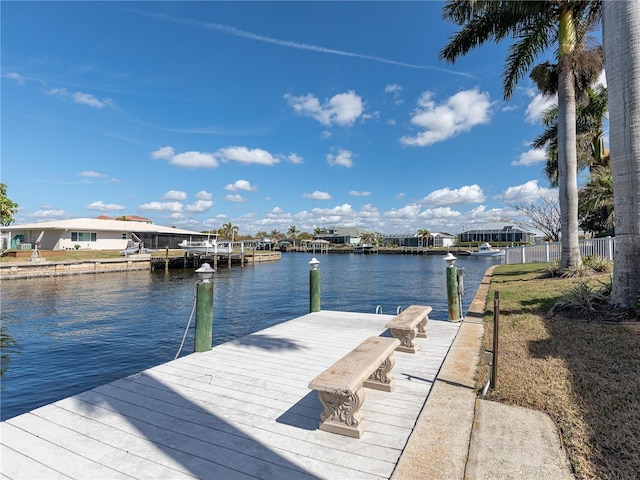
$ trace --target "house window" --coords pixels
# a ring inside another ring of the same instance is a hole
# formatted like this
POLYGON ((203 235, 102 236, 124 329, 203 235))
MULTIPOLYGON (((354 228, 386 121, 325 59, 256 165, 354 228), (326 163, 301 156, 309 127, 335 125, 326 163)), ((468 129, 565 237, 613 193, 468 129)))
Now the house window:
POLYGON ((96 232, 71 232, 71 241, 76 242, 96 242, 97 238, 97 236, 96 232))
POLYGON ((127 239, 127 235, 126 233, 122 233, 121 236, 122 239, 127 239))

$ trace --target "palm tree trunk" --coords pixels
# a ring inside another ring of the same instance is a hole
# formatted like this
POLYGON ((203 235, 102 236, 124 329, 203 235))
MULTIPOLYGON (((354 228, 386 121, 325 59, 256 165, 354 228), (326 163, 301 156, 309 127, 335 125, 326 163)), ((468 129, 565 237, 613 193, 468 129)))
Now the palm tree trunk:
POLYGON ((614 306, 624 308, 634 305, 640 300, 640 0, 627 0, 625 1, 605 1, 603 13, 603 38, 605 50, 605 64, 609 98, 611 165, 614 190, 615 220, 615 251, 612 300, 614 306))
POLYGON ((559 201, 561 216, 561 270, 571 267, 576 267, 582 264, 578 240, 578 203, 577 170, 576 121, 576 109, 574 75, 572 66, 566 60, 575 48, 575 34, 571 9, 562 12, 560 20, 559 43, 558 107, 558 173, 559 201))

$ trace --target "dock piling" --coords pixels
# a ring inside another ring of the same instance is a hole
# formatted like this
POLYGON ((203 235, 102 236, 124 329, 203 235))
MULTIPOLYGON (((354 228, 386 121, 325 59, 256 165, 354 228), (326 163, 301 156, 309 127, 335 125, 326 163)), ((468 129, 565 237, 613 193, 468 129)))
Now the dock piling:
POLYGON ((214 289, 213 276, 215 271, 208 263, 204 263, 201 267, 196 270, 200 279, 197 285, 196 296, 196 310, 195 342, 194 352, 203 352, 211 350, 212 346, 213 306, 213 293, 214 289))

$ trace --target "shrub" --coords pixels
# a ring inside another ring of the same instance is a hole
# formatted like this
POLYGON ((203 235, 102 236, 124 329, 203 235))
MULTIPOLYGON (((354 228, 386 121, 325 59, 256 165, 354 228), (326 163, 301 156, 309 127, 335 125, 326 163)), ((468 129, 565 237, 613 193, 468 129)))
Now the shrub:
POLYGON ((594 271, 600 273, 606 273, 611 272, 613 268, 613 263, 603 257, 596 255, 592 256, 587 256, 583 258, 583 263, 594 271))
POLYGON ((561 277, 566 278, 575 278, 588 276, 592 274, 593 270, 587 266, 583 263, 582 265, 578 266, 571 266, 566 268, 562 272, 561 277))
POLYGON ((598 289, 590 285, 585 281, 579 281, 572 286, 556 306, 561 308, 580 309, 578 310, 594 311, 596 306, 606 301, 608 297, 604 288, 598 289))

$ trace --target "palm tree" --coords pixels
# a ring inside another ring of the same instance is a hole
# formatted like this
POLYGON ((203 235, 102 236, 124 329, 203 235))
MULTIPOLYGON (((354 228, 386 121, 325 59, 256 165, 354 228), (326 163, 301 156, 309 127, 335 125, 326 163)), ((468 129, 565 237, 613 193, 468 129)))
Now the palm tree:
POLYGON ((323 234, 326 233, 326 228, 322 227, 318 227, 314 228, 314 236, 318 236, 323 234))
POLYGON ((373 244, 375 240, 375 236, 373 233, 367 232, 363 232, 360 236, 360 240, 359 244, 364 246, 365 245, 373 245, 373 244))
POLYGON ((421 241, 424 247, 424 242, 426 238, 427 241, 427 246, 426 244, 427 248, 429 243, 429 239, 431 236, 431 232, 427 229, 420 229, 422 230, 418 230, 417 234, 421 241))
POLYGON ((287 237, 292 239, 294 247, 296 246, 296 240, 300 232, 295 225, 291 225, 293 226, 290 226, 287 232, 287 237))
POLYGON ((503 74, 503 86, 505 100, 511 97, 519 80, 534 64, 536 57, 553 47, 557 47, 558 63, 557 73, 558 97, 558 168, 559 199, 562 221, 561 269, 582 264, 578 241, 578 202, 576 134, 575 54, 581 34, 587 31, 585 25, 593 25, 599 16, 601 3, 597 1, 558 0, 554 1, 486 1, 450 0, 443 8, 443 18, 454 22, 462 27, 440 53, 440 58, 452 62, 476 47, 490 40, 497 42, 510 37, 515 38, 515 42, 510 47, 503 74))
POLYGON ((603 28, 603 41, 605 49, 605 63, 609 96, 611 165, 613 181, 616 218, 616 230, 614 268, 611 302, 614 306, 624 308, 640 305, 640 34, 640 0, 627 0, 623 2, 604 1, 603 28))
POLYGON ((614 227, 614 202, 613 181, 610 168, 606 166, 597 166, 591 171, 589 182, 579 190, 579 214, 582 219, 581 226, 585 231, 590 231, 598 233, 603 232, 610 233, 614 227))
POLYGON ((274 243, 277 243, 283 236, 281 232, 280 233, 277 229, 273 229, 275 230, 272 230, 270 234, 269 234, 272 240, 274 240, 274 243))
MULTIPOLYGON (((608 110, 607 89, 601 85, 595 88, 588 88, 585 92, 585 103, 577 107, 576 115, 576 125, 578 170, 601 165, 608 165, 608 153, 604 144, 604 121, 608 110)), ((541 120, 546 129, 531 143, 533 148, 545 148, 547 159, 544 169, 545 175, 553 187, 558 187, 558 165, 557 148, 558 130, 557 125, 558 112, 557 107, 551 107, 544 115, 541 120)))
POLYGON ((223 224, 221 229, 223 233, 224 236, 232 242, 234 241, 234 234, 238 232, 239 228, 237 225, 233 225, 232 222, 228 222, 224 224, 223 224))

